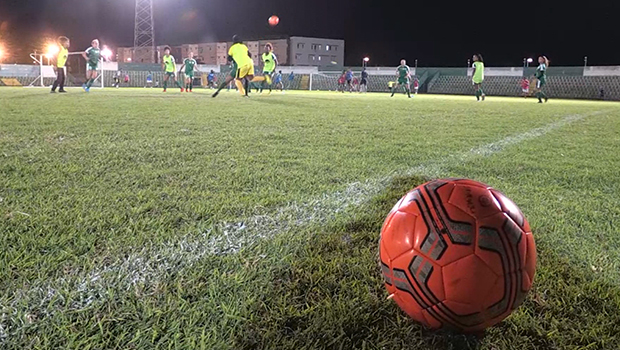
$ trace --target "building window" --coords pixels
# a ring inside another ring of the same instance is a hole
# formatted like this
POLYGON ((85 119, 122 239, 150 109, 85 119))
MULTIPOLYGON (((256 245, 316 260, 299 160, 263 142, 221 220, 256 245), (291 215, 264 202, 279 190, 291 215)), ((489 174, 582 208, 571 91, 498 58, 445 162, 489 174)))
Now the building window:
POLYGON ((330 45, 326 45, 326 51, 330 51, 330 45))
POLYGON ((318 55, 318 59, 320 62, 322 57, 320 55, 319 57, 318 55))
POLYGON ((315 55, 311 54, 309 55, 308 56, 308 61, 311 62, 315 61, 315 55))
POLYGON ((315 51, 321 50, 322 46, 321 44, 312 44, 311 49, 315 51))
POLYGON ((302 56, 302 54, 297 53, 295 56, 295 60, 297 61, 301 60, 302 56))
POLYGON ((297 46, 298 49, 304 49, 305 44, 303 43, 298 43, 297 46))
POLYGON ((338 51, 338 46, 337 45, 333 45, 332 47, 334 51, 338 51))

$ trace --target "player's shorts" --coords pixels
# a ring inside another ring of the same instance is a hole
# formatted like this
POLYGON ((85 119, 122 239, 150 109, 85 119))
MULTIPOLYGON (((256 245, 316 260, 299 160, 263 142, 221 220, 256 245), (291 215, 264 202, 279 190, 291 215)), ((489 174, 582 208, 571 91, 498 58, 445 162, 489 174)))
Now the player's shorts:
POLYGON ((165 72, 165 76, 170 77, 175 77, 176 75, 176 73, 174 72, 165 72))
POLYGON ((98 64, 95 64, 87 63, 87 70, 97 70, 98 68, 98 64))
POLYGON ((263 75, 266 76, 271 76, 273 73, 273 71, 263 71, 263 75))
POLYGON ((249 75, 254 75, 254 68, 253 64, 249 64, 242 66, 237 69, 235 78, 240 79, 244 78, 249 75))
POLYGON ((192 78, 193 80, 194 74, 193 72, 190 73, 186 72, 184 73, 186 78, 192 78))
POLYGON ((523 88, 522 91, 524 93, 529 93, 529 88, 525 89, 527 88, 523 88))
POLYGON ((482 80, 478 81, 476 80, 472 80, 473 85, 479 85, 483 83, 483 82, 482 80))
POLYGON ((546 83, 546 79, 538 79, 537 82, 537 88, 539 89, 543 87, 546 83))
POLYGON ((347 79, 346 83, 349 85, 351 85, 352 81, 351 79, 347 79))
POLYGON ((410 83, 409 79, 405 77, 406 78, 399 78, 398 80, 398 84, 405 85, 409 85, 410 83))
POLYGON ((146 79, 147 84, 148 83, 152 83, 154 81, 151 79, 146 79))
POLYGON ((360 85, 367 85, 367 79, 362 79, 360 83, 360 85))

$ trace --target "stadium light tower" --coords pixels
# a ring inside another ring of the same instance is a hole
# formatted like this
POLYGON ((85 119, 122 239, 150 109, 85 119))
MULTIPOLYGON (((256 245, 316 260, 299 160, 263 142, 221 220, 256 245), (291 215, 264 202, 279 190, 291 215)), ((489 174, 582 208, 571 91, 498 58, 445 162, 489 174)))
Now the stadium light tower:
POLYGON ((133 60, 136 62, 155 63, 155 41, 154 32, 153 9, 153 0, 136 0, 135 19, 134 42, 134 55, 133 60))

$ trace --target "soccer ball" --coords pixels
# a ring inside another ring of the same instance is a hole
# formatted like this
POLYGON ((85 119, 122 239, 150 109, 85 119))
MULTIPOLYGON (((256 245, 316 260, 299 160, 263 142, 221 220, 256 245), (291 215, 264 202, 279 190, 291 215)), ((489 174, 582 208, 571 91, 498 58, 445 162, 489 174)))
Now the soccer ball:
POLYGON ((536 253, 535 243, 528 222, 517 206, 508 198, 496 190, 476 181, 460 179, 434 180, 415 188, 398 201, 385 220, 381 233, 380 246, 381 268, 387 290, 402 310, 415 320, 432 329, 450 328, 465 332, 477 332, 500 322, 522 303, 532 285, 535 273, 536 253))
POLYGON ((274 15, 268 19, 268 21, 270 26, 275 26, 279 24, 279 17, 274 15))

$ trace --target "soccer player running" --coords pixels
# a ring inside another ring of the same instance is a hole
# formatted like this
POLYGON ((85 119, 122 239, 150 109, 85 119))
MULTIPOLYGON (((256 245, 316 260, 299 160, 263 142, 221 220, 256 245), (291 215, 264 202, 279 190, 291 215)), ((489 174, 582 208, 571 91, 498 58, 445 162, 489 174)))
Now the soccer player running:
POLYGON ((243 43, 238 35, 233 35, 233 44, 230 48, 228 53, 229 57, 237 64, 237 68, 235 78, 235 83, 242 96, 248 97, 249 84, 254 78, 254 65, 248 47, 243 43))
POLYGON ((229 61, 231 64, 231 69, 230 73, 226 77, 225 81, 222 82, 219 86, 215 93, 213 93, 212 97, 214 98, 218 96, 219 92, 223 89, 228 86, 228 90, 230 90, 230 83, 234 80, 235 80, 237 70, 237 66, 236 62, 229 57, 229 61))
POLYGON ((185 92, 193 92, 193 84, 194 74, 196 69, 195 68, 197 64, 196 59, 195 61, 193 52, 189 52, 189 57, 185 59, 182 65, 179 70, 179 76, 184 67, 185 69, 184 73, 185 75, 185 92))
POLYGON ((82 55, 87 62, 86 76, 87 82, 81 87, 87 92, 89 92, 92 85, 97 77, 97 71, 100 58, 100 51, 98 38, 91 41, 91 46, 83 52, 82 55))
POLYGON ((348 89, 350 93, 353 91, 352 81, 354 76, 352 71, 350 68, 346 70, 345 76, 346 82, 348 89))
POLYGON ((537 91, 535 95, 538 99, 539 103, 543 103, 543 97, 546 103, 549 97, 541 90, 546 84, 546 75, 547 69, 549 65, 549 59, 545 56, 540 56, 538 59, 539 65, 536 70, 536 80, 537 78, 536 91, 537 91))
POLYGON ((473 55, 473 72, 472 79, 476 97, 478 101, 485 101, 485 94, 482 88, 482 84, 484 80, 484 65, 482 56, 478 53, 473 55))
POLYGON ((262 55, 263 69, 263 75, 266 79, 261 83, 260 90, 261 94, 266 84, 269 86, 269 93, 273 92, 272 91, 272 80, 271 78, 278 64, 277 58, 273 51, 273 46, 270 42, 265 45, 265 51, 262 55))
POLYGON ((406 64, 406 60, 402 59, 399 66, 397 68, 398 82, 396 86, 392 88, 392 92, 391 97, 393 97, 398 87, 403 86, 409 98, 411 98, 410 83, 409 79, 410 77, 410 68, 406 64))
POLYGON ((530 85, 530 81, 525 77, 524 76, 521 82, 521 86, 523 94, 523 97, 526 98, 529 94, 530 85))
POLYGON ((366 93, 367 91, 368 78, 368 74, 365 67, 364 67, 361 73, 361 79, 359 92, 362 93, 362 92, 366 93))
POLYGON ((170 53, 171 50, 169 46, 164 47, 164 55, 162 61, 162 68, 164 72, 163 93, 167 91, 168 81, 172 78, 175 83, 180 89, 181 92, 184 92, 184 89, 176 78, 176 64, 175 59, 170 53))
POLYGON ((295 76, 293 71, 292 70, 288 77, 288 80, 287 89, 291 89, 292 87, 293 81, 294 83, 295 76))
POLYGON ((212 89, 215 88, 215 74, 214 70, 211 70, 208 75, 207 78, 207 87, 212 89))
POLYGON ((284 87, 282 75, 282 71, 281 70, 279 71, 274 76, 274 77, 273 81, 275 85, 276 90, 277 89, 279 88, 282 92, 284 91, 284 87))
POLYGON ((53 84, 50 92, 55 93, 57 88, 59 88, 58 93, 66 93, 66 90, 64 89, 65 79, 65 75, 64 68, 66 64, 69 54, 68 49, 70 46, 70 40, 64 36, 60 36, 58 39, 58 43, 60 47, 59 53, 56 58, 56 63, 54 67, 57 77, 53 84))

